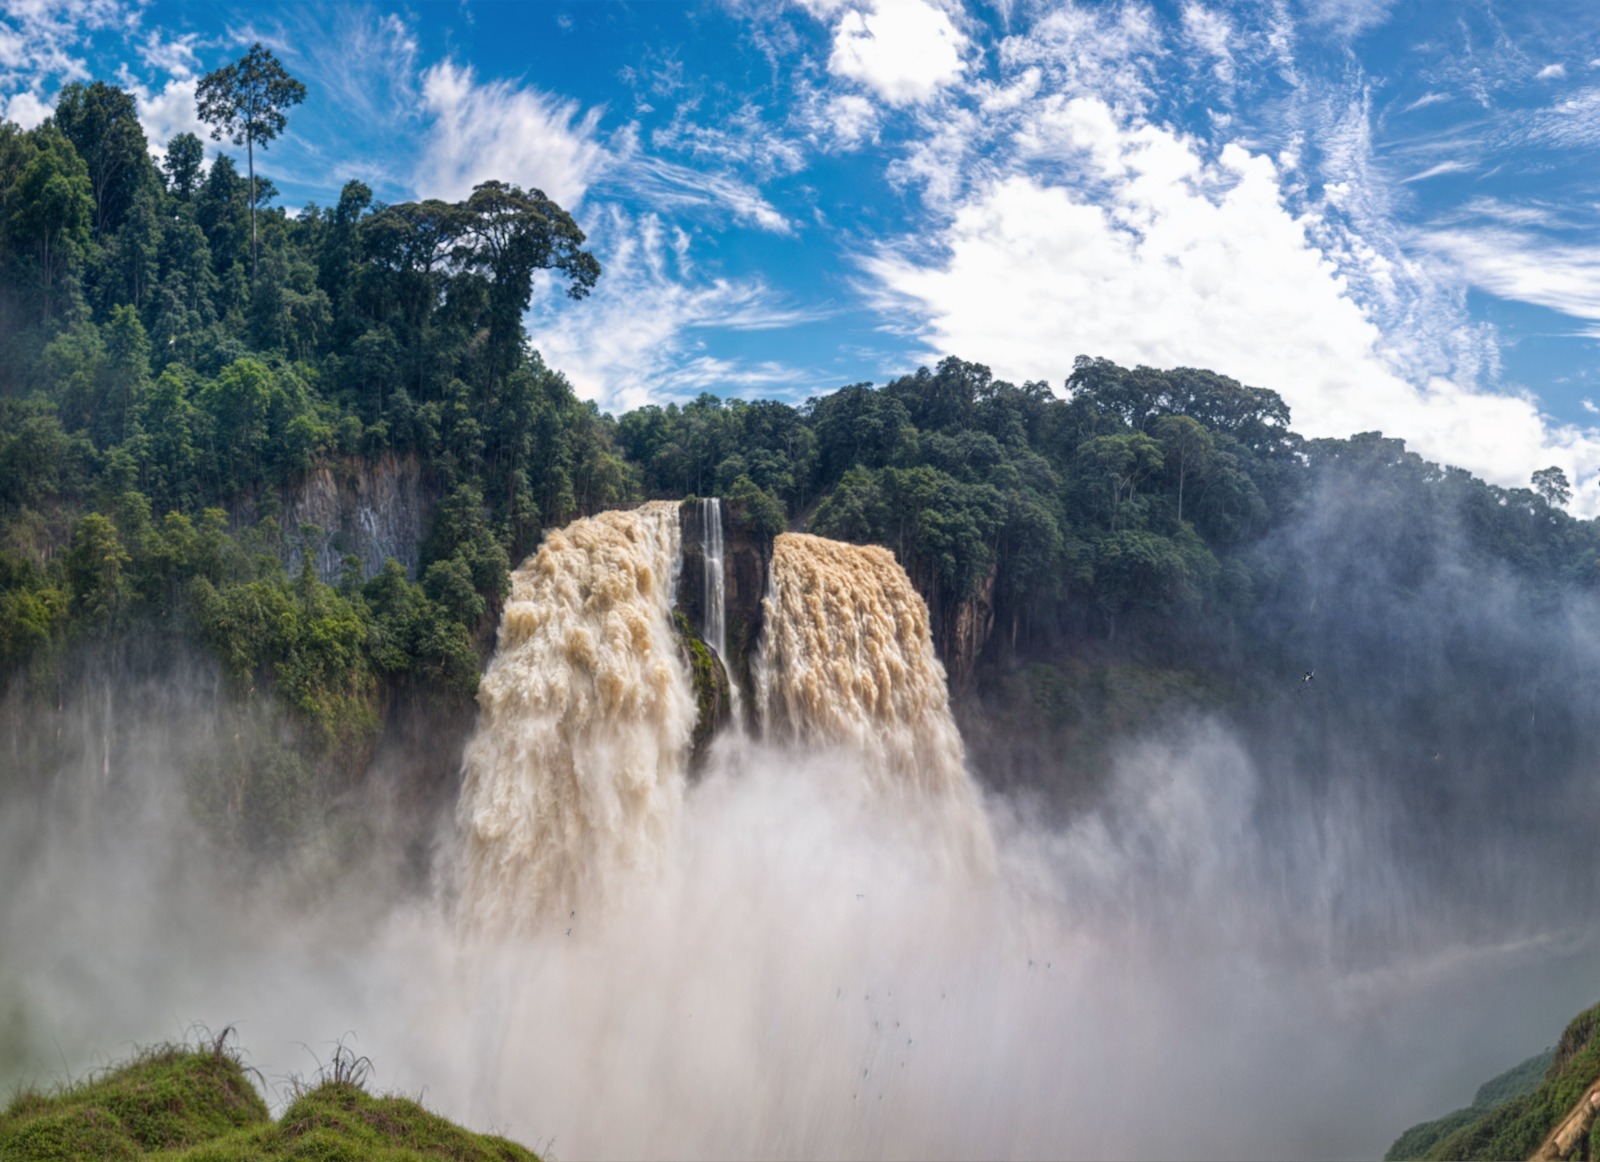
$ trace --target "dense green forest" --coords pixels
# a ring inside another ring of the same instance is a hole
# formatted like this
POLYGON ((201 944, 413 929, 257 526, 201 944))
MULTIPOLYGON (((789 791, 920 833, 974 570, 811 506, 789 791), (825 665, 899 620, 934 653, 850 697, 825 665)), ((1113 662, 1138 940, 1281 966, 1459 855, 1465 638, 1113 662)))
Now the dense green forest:
POLYGON ((1080 733, 1087 708, 1115 726, 1119 681, 1145 702, 1197 684, 1216 692, 1263 663, 1257 639, 1274 642, 1273 680, 1317 663, 1281 622, 1287 594, 1305 594, 1322 562, 1382 561, 1385 591, 1418 593, 1446 556, 1488 562, 1535 594, 1584 592, 1600 582, 1600 533, 1563 512, 1568 483, 1554 468, 1512 491, 1425 461, 1377 433, 1307 441, 1294 432, 1282 398, 1208 370, 1124 368, 1081 357, 1061 384, 1001 382, 982 365, 951 358, 878 387, 858 383, 798 404, 701 397, 609 417, 587 402, 529 346, 522 322, 536 273, 551 270, 581 299, 602 274, 574 220, 539 191, 488 181, 461 202, 379 203, 361 182, 347 183, 334 206, 280 207, 270 180, 180 134, 154 162, 130 93, 99 81, 66 87, 51 118, 32 131, 0 124, 0 679, 15 697, 49 696, 91 666, 198 648, 216 661, 240 696, 271 692, 287 710, 293 761, 350 778, 369 760, 385 708, 398 698, 459 710, 469 706, 512 568, 552 525, 645 498, 718 494, 757 536, 792 527, 891 546, 928 600, 947 660, 964 610, 982 609, 980 686, 1019 694, 1033 728, 1080 733), (324 530, 279 525, 284 495, 318 465, 368 463, 389 455, 413 460, 438 504, 413 576, 395 562, 373 572, 351 557, 338 577, 319 576, 310 551, 324 530), (1088 680, 1060 657, 1061 644, 1104 662, 1088 680), (1307 551, 1308 527, 1340 546, 1307 551))

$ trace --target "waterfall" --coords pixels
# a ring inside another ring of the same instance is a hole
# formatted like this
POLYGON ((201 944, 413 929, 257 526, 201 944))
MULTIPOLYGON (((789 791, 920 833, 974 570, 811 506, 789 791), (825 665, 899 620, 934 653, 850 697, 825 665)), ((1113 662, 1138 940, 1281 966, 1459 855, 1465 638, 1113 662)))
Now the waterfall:
POLYGON ((735 730, 742 730, 741 692, 726 645, 726 580, 723 517, 720 498, 701 498, 700 509, 702 535, 703 587, 701 637, 722 663, 727 676, 731 720, 735 730))
MULTIPOLYGON (((549 535, 537 554, 514 573, 495 654, 479 688, 479 722, 467 749, 457 815, 462 923, 478 933, 506 934, 559 925, 654 877, 675 835, 685 791, 687 756, 698 713, 691 679, 671 624, 681 549, 678 505, 660 502, 580 520, 549 535)), ((835 766, 902 818, 935 823, 934 846, 969 868, 992 865, 992 841, 949 706, 944 672, 933 651, 927 608, 889 550, 785 533, 776 539, 764 607, 765 630, 756 668, 757 712, 768 745, 783 750, 840 756, 835 766)), ((705 639, 720 655, 725 648, 723 550, 720 504, 704 500, 705 639)))
POLYGON ((939 816, 969 864, 988 866, 993 858, 992 838, 965 763, 964 745, 950 710, 945 673, 935 654, 927 607, 890 551, 881 547, 853 545, 804 534, 784 533, 775 539, 764 609, 764 635, 756 670, 757 717, 768 742, 802 748, 843 750, 868 784, 906 805, 939 816))
POLYGON ((703 542, 704 569, 702 638, 726 666, 728 662, 725 637, 726 615, 723 524, 720 498, 704 498, 700 501, 703 542))
POLYGON ((459 873, 463 923, 484 933, 507 933, 567 919, 579 906, 596 904, 660 862, 677 820, 683 794, 687 751, 697 707, 670 622, 680 544, 678 504, 659 502, 579 520, 549 535, 537 554, 514 573, 494 657, 479 687, 479 723, 466 751, 457 818, 461 847, 459 873))

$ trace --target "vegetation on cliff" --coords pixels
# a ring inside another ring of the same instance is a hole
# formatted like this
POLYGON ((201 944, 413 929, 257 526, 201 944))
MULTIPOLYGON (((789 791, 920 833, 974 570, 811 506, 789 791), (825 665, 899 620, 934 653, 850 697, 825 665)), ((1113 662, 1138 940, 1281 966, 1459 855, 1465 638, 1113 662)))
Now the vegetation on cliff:
MULTIPOLYGON (((1481 1086, 1471 1106, 1408 1129, 1389 1150, 1385 1159, 1427 1159, 1450 1160, 1532 1158, 1540 1149, 1600 1078, 1600 1005, 1581 1012, 1567 1025, 1554 1049, 1530 1059, 1481 1086)), ((1574 1140, 1547 1156, 1589 1158, 1595 1153, 1589 1131, 1592 1116, 1574 1140)))

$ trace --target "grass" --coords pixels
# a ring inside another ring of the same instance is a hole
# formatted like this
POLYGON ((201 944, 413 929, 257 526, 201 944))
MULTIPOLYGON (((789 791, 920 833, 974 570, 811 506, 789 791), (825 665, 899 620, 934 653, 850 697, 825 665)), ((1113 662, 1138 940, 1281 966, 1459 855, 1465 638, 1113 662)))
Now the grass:
MULTIPOLYGON (((1529 1158, 1595 1081, 1600 1078, 1600 1006, 1594 1006, 1572 1019, 1552 1053, 1531 1059, 1482 1086, 1472 1106, 1407 1130, 1389 1150, 1386 1159, 1430 1159, 1447 1160, 1529 1158)), ((1577 1156, 1590 1157, 1593 1143, 1581 1143, 1577 1156)))
POLYGON ((49 1093, 29 1091, 18 1094, 0 1116, 0 1158, 22 1162, 87 1159, 160 1159, 170 1162, 241 1162, 263 1160, 418 1162, 537 1162, 536 1154, 504 1138, 472 1133, 400 1096, 370 1094, 364 1086, 371 1064, 340 1047, 313 1085, 299 1085, 284 1115, 275 1121, 225 1034, 202 1046, 163 1045, 143 1052, 89 1080, 49 1093))

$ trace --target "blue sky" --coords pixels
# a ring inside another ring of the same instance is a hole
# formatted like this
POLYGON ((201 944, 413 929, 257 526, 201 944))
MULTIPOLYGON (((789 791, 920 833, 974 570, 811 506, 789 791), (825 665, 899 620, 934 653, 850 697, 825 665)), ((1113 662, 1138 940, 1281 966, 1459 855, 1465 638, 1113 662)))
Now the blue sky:
POLYGON ((1121 3, 921 0, 491 3, 325 6, 0 0, 0 106, 13 121, 36 124, 66 81, 105 76, 135 91, 154 148, 195 122, 194 81, 262 39, 310 91, 261 162, 290 207, 332 201, 344 180, 361 178, 384 200, 461 196, 489 177, 540 187, 575 213, 606 269, 595 296, 576 304, 543 287, 527 320, 537 346, 584 394, 612 410, 710 392, 795 399, 862 379, 879 382, 950 353, 1059 388, 1078 353, 1159 366, 1202 365, 1284 394, 1299 430, 1317 436, 1378 429, 1508 486, 1555 462, 1580 483, 1577 511, 1600 512, 1600 55, 1600 11, 1591 4, 1359 0, 1121 3))

